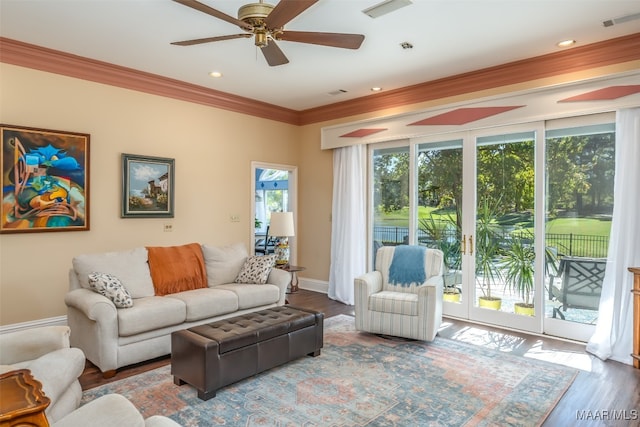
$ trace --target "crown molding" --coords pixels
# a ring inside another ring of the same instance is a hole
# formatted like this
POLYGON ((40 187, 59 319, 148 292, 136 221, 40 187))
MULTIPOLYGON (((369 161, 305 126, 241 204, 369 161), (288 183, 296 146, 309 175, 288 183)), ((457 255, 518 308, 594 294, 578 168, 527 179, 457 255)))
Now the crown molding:
POLYGON ((0 37, 0 62, 11 64, 128 89, 205 105, 254 116, 296 125, 299 124, 299 113, 293 110, 211 89, 156 75, 59 51, 0 37))
POLYGON ((640 60, 640 32, 627 36, 608 40, 551 54, 526 59, 444 78, 372 95, 301 111, 300 125, 321 122, 397 107, 517 84, 611 65, 640 60))
POLYGON ((630 35, 567 50, 500 65, 372 95, 301 111, 297 111, 156 75, 14 40, 0 37, 0 62, 6 63, 172 98, 299 126, 316 123, 474 92, 502 87, 611 65, 640 60, 640 32, 630 35))

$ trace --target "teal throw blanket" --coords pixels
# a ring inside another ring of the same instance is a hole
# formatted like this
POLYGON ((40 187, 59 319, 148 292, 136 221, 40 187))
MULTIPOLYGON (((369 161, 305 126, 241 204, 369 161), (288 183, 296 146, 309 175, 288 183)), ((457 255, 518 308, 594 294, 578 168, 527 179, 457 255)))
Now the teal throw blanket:
POLYGON ((420 285, 426 280, 425 269, 425 257, 427 248, 423 246, 405 245, 400 245, 395 248, 393 258, 389 270, 389 282, 393 284, 404 286, 409 286, 413 283, 420 285))

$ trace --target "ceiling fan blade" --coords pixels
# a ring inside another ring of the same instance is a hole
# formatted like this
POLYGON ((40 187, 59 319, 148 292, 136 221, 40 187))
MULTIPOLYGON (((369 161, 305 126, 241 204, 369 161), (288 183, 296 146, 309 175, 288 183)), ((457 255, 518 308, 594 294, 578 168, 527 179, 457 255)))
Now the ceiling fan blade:
POLYGON ((195 0, 173 0, 176 2, 212 16, 250 31, 253 28, 248 24, 235 18, 217 10, 207 5, 201 3, 195 0))
POLYGON ((322 45, 341 48, 352 49, 358 49, 361 45, 364 39, 364 35, 354 34, 335 33, 315 32, 291 31, 285 31, 278 36, 278 40, 288 41, 312 44, 322 45))
POLYGON ((252 34, 234 34, 236 35, 231 35, 212 37, 204 38, 174 42, 170 43, 173 45, 182 46, 188 46, 200 44, 227 40, 239 38, 248 38, 252 37, 252 34))
POLYGON ((263 54, 267 62, 271 66, 277 66, 285 64, 289 62, 289 61, 284 54, 273 40, 269 40, 268 44, 261 48, 263 54))
POLYGON ((266 28, 274 29, 283 27, 287 23, 318 1, 319 0, 280 0, 280 1, 265 19, 266 28))

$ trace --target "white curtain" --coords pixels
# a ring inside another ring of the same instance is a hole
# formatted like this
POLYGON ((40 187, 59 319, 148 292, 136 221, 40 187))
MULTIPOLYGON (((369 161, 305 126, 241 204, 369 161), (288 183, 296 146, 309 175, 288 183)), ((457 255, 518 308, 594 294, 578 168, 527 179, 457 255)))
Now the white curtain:
POLYGON ((359 145, 334 149, 333 168, 333 194, 331 248, 331 260, 328 296, 333 299, 349 305, 354 305, 354 278, 366 272, 366 171, 365 146, 359 145))
POLYGON ((629 364, 632 364, 632 318, 633 304, 631 291, 633 278, 627 267, 640 267, 640 108, 618 110, 616 117, 616 163, 614 193, 614 206, 607 262, 599 310, 599 316, 595 332, 587 344, 587 350, 603 360, 610 359, 629 364))

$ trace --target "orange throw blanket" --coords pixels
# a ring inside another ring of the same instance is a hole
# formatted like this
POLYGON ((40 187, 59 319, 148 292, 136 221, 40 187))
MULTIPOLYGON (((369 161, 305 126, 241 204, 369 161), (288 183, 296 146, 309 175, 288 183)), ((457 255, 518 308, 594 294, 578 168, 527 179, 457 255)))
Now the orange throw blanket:
POLYGON ((147 247, 148 253, 148 261, 156 295, 159 296, 200 288, 205 288, 208 286, 206 273, 206 269, 201 247, 198 243, 187 244, 187 245, 167 247, 147 247))

